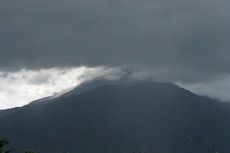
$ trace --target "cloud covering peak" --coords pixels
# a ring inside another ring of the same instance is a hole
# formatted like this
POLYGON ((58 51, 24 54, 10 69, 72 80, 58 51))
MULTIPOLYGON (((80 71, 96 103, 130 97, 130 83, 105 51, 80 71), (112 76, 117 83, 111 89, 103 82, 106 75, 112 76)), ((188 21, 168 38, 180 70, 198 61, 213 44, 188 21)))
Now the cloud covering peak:
MULTIPOLYGON (((230 21, 229 14, 230 0, 130 0, 19 0, 1 0, 0 6, 0 99, 6 101, 0 104, 3 105, 7 101, 12 101, 12 99, 4 99, 10 94, 27 101, 32 99, 23 99, 22 93, 36 97, 31 91, 36 91, 38 95, 47 96, 43 93, 51 93, 64 89, 59 83, 53 85, 50 81, 58 82, 64 79, 71 80, 69 75, 73 73, 73 68, 79 68, 83 66, 94 68, 102 67, 106 68, 121 67, 126 68, 131 71, 130 77, 141 79, 147 79, 156 81, 177 82, 182 86, 195 92, 201 94, 227 101, 230 99, 227 92, 229 88, 230 60, 230 21), (220 93, 220 88, 227 90, 220 93), (42 94, 40 94, 40 87, 46 87, 41 90, 42 94), (50 87, 56 90, 47 91, 50 87), (62 78, 56 78, 59 73, 62 78), (20 94, 18 88, 22 86, 20 94), (63 69, 68 70, 63 73, 63 69)), ((73 81, 66 85, 75 85, 73 81)), ((107 75, 112 78, 118 75, 107 75)), ((89 76, 86 72, 84 77, 89 76)))

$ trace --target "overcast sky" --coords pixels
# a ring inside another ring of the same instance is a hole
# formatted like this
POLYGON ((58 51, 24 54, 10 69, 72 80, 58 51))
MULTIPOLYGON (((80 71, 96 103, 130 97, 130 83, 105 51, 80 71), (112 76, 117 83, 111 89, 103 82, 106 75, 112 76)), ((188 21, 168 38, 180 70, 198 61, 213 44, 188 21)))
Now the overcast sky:
MULTIPOLYGON (((230 0, 137 0, 27 0, 0 0, 0 71, 13 73, 16 72, 21 73, 21 69, 36 71, 43 69, 78 67, 83 66, 88 66, 92 68, 100 66, 109 67, 127 67, 133 71, 136 76, 150 79, 173 82, 177 81, 187 87, 196 86, 193 90, 200 93, 200 89, 211 84, 230 84, 228 77, 230 73, 229 65, 230 65, 230 25, 229 11, 230 4, 230 0), (199 83, 199 90, 196 88, 199 83)), ((226 96, 225 101, 230 101, 230 96, 226 96)), ((211 85, 209 90, 216 90, 211 85)), ((3 80, 8 78, 2 76, 3 80)))

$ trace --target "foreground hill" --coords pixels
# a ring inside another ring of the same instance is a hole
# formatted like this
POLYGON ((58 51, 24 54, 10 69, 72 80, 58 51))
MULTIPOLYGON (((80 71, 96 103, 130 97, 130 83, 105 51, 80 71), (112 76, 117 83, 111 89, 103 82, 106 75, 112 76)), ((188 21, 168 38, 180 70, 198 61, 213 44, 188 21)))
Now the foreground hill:
POLYGON ((12 147, 15 152, 20 152, 25 149, 35 149, 41 153, 63 152, 64 153, 129 153, 136 152, 161 153, 230 153, 230 104, 220 103, 205 97, 195 95, 188 91, 171 84, 148 82, 122 82, 111 83, 94 81, 83 85, 59 97, 46 99, 32 103, 24 107, 0 112, 0 121, 1 125, 0 132, 0 136, 10 138, 12 147))

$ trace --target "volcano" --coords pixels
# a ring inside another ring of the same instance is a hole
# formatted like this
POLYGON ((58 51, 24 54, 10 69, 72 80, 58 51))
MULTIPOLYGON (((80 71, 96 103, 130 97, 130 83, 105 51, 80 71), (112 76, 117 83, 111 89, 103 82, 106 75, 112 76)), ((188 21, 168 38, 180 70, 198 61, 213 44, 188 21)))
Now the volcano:
POLYGON ((94 80, 83 84, 66 93, 59 96, 46 98, 33 102, 23 107, 0 111, 0 121, 1 125, 0 132, 0 136, 8 138, 11 142, 11 147, 14 152, 21 152, 28 149, 33 149, 40 153, 53 153, 57 152, 68 153, 131 153, 135 152, 158 153, 230 153, 230 105, 227 103, 222 103, 206 97, 196 95, 189 91, 172 84, 151 82, 152 81, 116 81, 94 80))

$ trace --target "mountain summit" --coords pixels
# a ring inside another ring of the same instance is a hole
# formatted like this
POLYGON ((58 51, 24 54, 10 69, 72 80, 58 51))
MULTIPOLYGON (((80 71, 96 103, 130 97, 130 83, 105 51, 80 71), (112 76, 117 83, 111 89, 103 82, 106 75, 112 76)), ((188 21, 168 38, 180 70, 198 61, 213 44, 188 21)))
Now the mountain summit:
POLYGON ((134 152, 163 153, 230 153, 230 122, 229 118, 230 114, 230 105, 225 103, 220 103, 208 98, 196 95, 175 85, 163 83, 159 83, 143 81, 112 81, 98 80, 85 83, 74 89, 58 97, 49 99, 43 99, 42 102, 37 101, 21 108, 17 108, 0 112, 0 121, 1 125, 0 132, 0 136, 9 138, 12 143, 13 151, 20 152, 25 149, 35 149, 39 152, 44 153, 54 152, 73 153, 130 153, 134 152))

